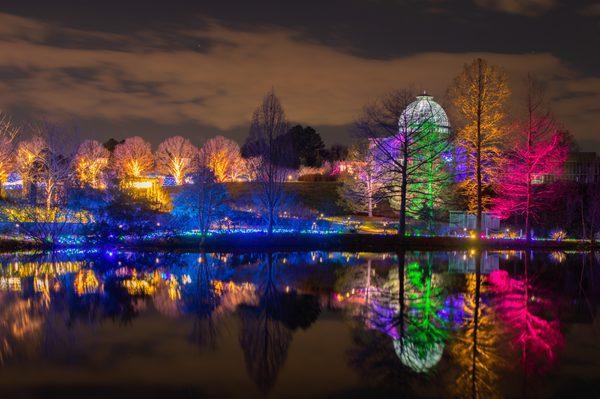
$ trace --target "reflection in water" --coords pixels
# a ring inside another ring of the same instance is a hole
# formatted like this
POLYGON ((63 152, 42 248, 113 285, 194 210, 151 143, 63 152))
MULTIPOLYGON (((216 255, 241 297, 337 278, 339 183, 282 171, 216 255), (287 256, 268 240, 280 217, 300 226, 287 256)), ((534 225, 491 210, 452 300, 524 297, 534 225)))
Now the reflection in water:
MULTIPOLYGON (((349 382, 357 380, 377 397, 391 392, 408 396, 484 398, 506 396, 507 386, 498 383, 501 377, 548 379, 567 345, 562 314, 591 325, 598 311, 598 286, 593 256, 561 254, 559 267, 556 255, 544 254, 534 257, 530 253, 424 252, 401 252, 396 254, 342 253, 194 254, 169 254, 94 251, 65 253, 0 255, 0 363, 3 371, 16 372, 16 366, 51 367, 68 375, 71 362, 92 376, 99 370, 94 361, 97 349, 113 354, 110 362, 118 362, 124 349, 142 345, 142 356, 153 356, 155 344, 146 344, 148 326, 173 326, 170 335, 156 338, 174 348, 189 346, 183 357, 187 368, 231 353, 231 341, 244 359, 239 364, 227 357, 228 368, 242 372, 260 394, 274 393, 282 372, 292 361, 293 353, 313 353, 308 335, 296 343, 295 336, 299 329, 324 331, 336 337, 331 345, 340 347, 336 359, 323 359, 349 382), (101 336, 95 330, 112 324, 111 335, 101 336), (300 346, 298 352, 289 352, 293 342, 300 346), (576 271, 563 265, 580 265, 576 271)), ((315 366, 299 367, 296 358, 293 375, 310 372, 315 366)), ((33 381, 37 375, 23 370, 23 377, 33 381)), ((0 373, 0 386, 11 386, 0 373)), ((333 377, 327 384, 341 383, 333 377)))
POLYGON ((439 274, 433 275, 432 254, 428 253, 422 261, 412 261, 407 265, 405 283, 406 311, 404 332, 399 334, 399 338, 394 340, 394 348, 402 363, 416 372, 427 372, 438 363, 442 357, 447 336, 447 319, 444 313, 444 306, 445 298, 443 297, 439 274))
POLYGON ((519 278, 513 278, 505 271, 495 271, 490 276, 491 288, 495 294, 496 310, 509 332, 513 346, 520 354, 520 361, 526 373, 542 373, 551 368, 556 359, 556 353, 562 343, 563 338, 556 312, 556 306, 548 295, 535 286, 535 279, 529 274, 530 252, 525 253, 524 274, 519 278))
POLYGON ((464 295, 464 316, 462 324, 457 331, 456 338, 450 350, 460 368, 459 374, 454 388, 458 396, 468 398, 491 398, 499 396, 497 385, 498 379, 498 369, 503 363, 499 355, 498 344, 500 338, 501 331, 492 308, 483 299, 486 289, 487 277, 481 273, 481 253, 475 256, 476 261, 475 272, 465 275, 466 281, 466 287, 464 295))

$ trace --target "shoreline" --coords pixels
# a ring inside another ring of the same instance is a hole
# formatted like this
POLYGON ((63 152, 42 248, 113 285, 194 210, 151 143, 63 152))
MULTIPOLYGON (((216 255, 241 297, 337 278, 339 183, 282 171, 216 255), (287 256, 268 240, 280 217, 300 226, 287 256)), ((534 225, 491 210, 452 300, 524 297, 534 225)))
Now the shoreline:
POLYGON ((320 250, 329 251, 373 252, 394 252, 402 250, 469 250, 473 249, 492 250, 566 250, 593 251, 598 248, 598 242, 593 245, 589 241, 569 240, 562 241, 536 240, 529 242, 519 239, 476 239, 465 237, 418 237, 412 236, 400 239, 395 235, 350 233, 346 234, 294 234, 282 233, 269 236, 265 233, 221 234, 205 237, 201 246, 201 237, 176 237, 134 242, 108 242, 99 244, 45 245, 39 243, 14 239, 0 239, 0 252, 15 252, 27 250, 45 250, 96 247, 106 247, 146 251, 162 251, 169 250, 174 251, 249 252, 253 251, 262 252, 275 251, 279 252, 320 250))

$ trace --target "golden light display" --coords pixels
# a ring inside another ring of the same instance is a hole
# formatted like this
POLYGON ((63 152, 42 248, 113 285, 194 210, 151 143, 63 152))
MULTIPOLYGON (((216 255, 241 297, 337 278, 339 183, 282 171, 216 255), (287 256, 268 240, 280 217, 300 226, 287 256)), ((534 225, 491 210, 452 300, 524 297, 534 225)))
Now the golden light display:
POLYGON ((93 270, 89 269, 85 270, 81 270, 76 274, 74 284, 74 290, 79 297, 84 295, 98 292, 99 286, 99 282, 93 270))
POLYGON ((87 185, 94 188, 103 188, 104 186, 101 180, 101 174, 108 166, 110 154, 108 150, 102 146, 100 142, 93 140, 85 140, 79 147, 74 162, 78 181, 82 186, 87 185))
POLYGON ((510 93, 506 83, 506 77, 498 68, 488 65, 486 61, 481 59, 477 59, 465 66, 461 73, 457 76, 450 90, 452 101, 462 119, 462 124, 458 131, 458 146, 464 151, 466 168, 466 178, 462 184, 462 189, 468 200, 469 210, 473 212, 485 210, 489 206, 490 196, 486 191, 492 186, 499 172, 499 168, 502 157, 502 149, 506 136, 506 131, 502 126, 505 116, 504 105, 510 93))
POLYGON ((177 185, 182 185, 186 174, 192 172, 193 168, 193 163, 198 151, 194 145, 187 139, 180 136, 176 136, 167 139, 159 145, 155 155, 157 168, 159 172, 173 176, 177 185))
POLYGON ((125 139, 123 143, 116 146, 113 155, 114 164, 113 165, 115 171, 119 177, 139 177, 151 170, 154 164, 154 158, 152 153, 150 144, 140 137, 136 136, 125 139))
POLYGON ((16 161, 18 170, 21 176, 23 183, 23 194, 27 193, 33 177, 33 166, 43 150, 46 146, 44 140, 39 136, 34 136, 32 139, 20 142, 17 148, 16 161))
POLYGON ((245 161, 240 155, 240 149, 237 143, 222 136, 216 136, 205 143, 201 150, 202 163, 208 167, 214 174, 217 182, 231 181, 235 181, 242 175, 246 173, 245 161))

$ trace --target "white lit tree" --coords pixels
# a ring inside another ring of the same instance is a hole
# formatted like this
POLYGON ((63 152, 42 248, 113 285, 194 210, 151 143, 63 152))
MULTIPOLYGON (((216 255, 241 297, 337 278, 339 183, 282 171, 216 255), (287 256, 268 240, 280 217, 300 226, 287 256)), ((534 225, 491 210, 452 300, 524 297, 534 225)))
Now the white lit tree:
POLYGON ((173 176, 177 185, 183 184, 184 179, 187 174, 193 171, 193 161, 198 151, 196 147, 187 139, 180 136, 175 136, 165 140, 159 145, 155 155, 156 165, 159 172, 173 176))
POLYGON ((352 170, 345 173, 340 179, 342 183, 338 190, 343 205, 356 212, 366 212, 369 217, 373 217, 373 208, 383 199, 381 192, 383 187, 375 159, 367 143, 363 143, 350 149, 348 161, 352 162, 352 170))
POLYGON ((101 177, 102 172, 107 168, 110 156, 109 151, 99 142, 95 140, 86 140, 79 145, 75 158, 74 165, 78 181, 81 186, 85 186, 87 185, 93 188, 99 188, 102 186, 101 177))
POLYGON ((154 162, 154 158, 152 152, 150 143, 146 142, 143 138, 136 136, 127 139, 122 143, 117 145, 113 153, 113 166, 115 171, 119 177, 139 177, 152 169, 154 162))
POLYGON ((207 158, 207 167, 212 170, 218 182, 231 181, 236 181, 241 175, 245 174, 245 163, 240 153, 240 148, 237 143, 222 136, 216 136, 205 143, 202 148, 203 156, 207 158))

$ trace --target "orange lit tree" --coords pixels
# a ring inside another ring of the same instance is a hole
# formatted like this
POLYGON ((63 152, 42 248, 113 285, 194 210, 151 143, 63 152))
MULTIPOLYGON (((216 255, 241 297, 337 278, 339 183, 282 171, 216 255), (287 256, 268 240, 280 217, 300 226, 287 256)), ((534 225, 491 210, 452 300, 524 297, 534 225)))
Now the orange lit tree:
POLYGON ((14 166, 15 139, 19 132, 19 128, 15 126, 7 115, 0 113, 0 198, 2 195, 2 185, 7 179, 14 166))
POLYGON ((482 225, 482 212, 488 207, 490 200, 489 191, 497 178, 498 170, 502 157, 501 147, 506 136, 506 131, 502 125, 505 114, 504 108, 506 100, 510 93, 506 83, 506 78, 503 72, 495 66, 490 66, 485 60, 478 58, 465 66, 459 75, 455 79, 449 90, 449 94, 460 118, 457 143, 466 158, 466 177, 462 184, 462 188, 468 200, 469 211, 476 213, 477 217, 476 229, 480 233, 482 225))
POLYGON ((139 177, 144 173, 149 171, 153 166, 154 160, 150 144, 140 137, 136 136, 135 137, 127 138, 122 144, 118 144, 115 148, 113 155, 114 162, 113 167, 119 177, 139 177))
POLYGON ((110 155, 109 151, 99 142, 95 140, 86 140, 80 144, 76 153, 74 165, 78 181, 81 186, 89 186, 93 188, 101 188, 101 173, 107 168, 110 155))
POLYGON ((33 136, 30 140, 22 141, 18 144, 16 158, 17 168, 22 178, 23 194, 25 195, 30 194, 30 187, 34 182, 34 166, 38 158, 45 147, 45 142, 41 136, 33 136))
POLYGON ((159 145, 155 155, 156 165, 159 172, 173 176, 177 185, 183 184, 184 179, 187 174, 193 171, 193 161, 197 153, 197 148, 187 139, 180 136, 175 136, 165 140, 159 145))
POLYGON ((245 173, 244 161, 240 154, 240 148, 237 143, 222 136, 217 136, 207 141, 203 146, 202 149, 208 168, 212 170, 218 182, 230 181, 234 181, 245 173))

